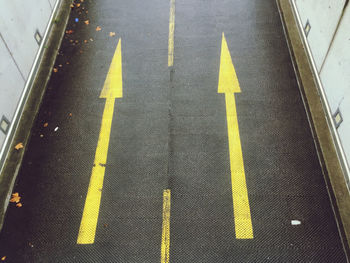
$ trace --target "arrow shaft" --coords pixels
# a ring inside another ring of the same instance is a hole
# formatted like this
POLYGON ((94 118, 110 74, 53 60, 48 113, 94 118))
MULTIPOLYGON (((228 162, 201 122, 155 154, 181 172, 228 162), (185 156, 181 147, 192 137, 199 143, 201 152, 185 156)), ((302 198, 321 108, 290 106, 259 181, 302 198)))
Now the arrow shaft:
POLYGON ((253 238, 253 233, 247 187, 246 182, 243 159, 237 115, 235 97, 233 93, 225 93, 226 106, 227 124, 228 131, 229 151, 230 161, 231 179, 232 189, 233 205, 235 225, 236 238, 241 239, 249 239, 253 238))
POLYGON ((115 102, 115 98, 107 98, 106 101, 102 119, 101 127, 93 166, 89 185, 82 218, 77 241, 78 244, 90 244, 94 243, 95 235, 99 212, 102 190, 108 151, 110 135, 112 123, 115 102))

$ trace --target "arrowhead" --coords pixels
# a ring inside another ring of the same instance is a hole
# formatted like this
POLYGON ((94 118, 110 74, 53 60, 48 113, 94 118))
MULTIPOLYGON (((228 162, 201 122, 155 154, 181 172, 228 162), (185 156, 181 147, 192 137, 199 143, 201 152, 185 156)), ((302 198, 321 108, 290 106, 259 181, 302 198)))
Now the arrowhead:
POLYGON ((122 98, 123 96, 122 83, 122 66, 121 45, 121 39, 119 39, 117 47, 115 52, 108 72, 107 77, 105 81, 104 86, 100 95, 100 98, 122 98))
POLYGON ((218 93, 237 93, 241 92, 237 76, 234 68, 229 50, 227 44, 224 34, 223 32, 222 35, 222 39, 221 52, 220 63, 219 80, 218 89, 218 93))

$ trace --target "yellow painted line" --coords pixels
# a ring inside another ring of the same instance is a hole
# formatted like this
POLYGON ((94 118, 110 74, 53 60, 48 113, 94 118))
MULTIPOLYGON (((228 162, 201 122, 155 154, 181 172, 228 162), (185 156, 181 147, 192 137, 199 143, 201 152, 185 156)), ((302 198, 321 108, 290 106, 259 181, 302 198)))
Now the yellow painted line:
POLYGON ((90 244, 94 243, 97 224, 98 220, 101 197, 106 164, 113 116, 115 103, 115 98, 122 98, 122 68, 121 45, 121 41, 120 38, 114 55, 111 64, 100 98, 106 98, 105 108, 104 109, 98 142, 96 150, 95 157, 86 199, 78 236, 77 244, 90 244))
POLYGON ((169 67, 173 66, 174 60, 174 38, 175 20, 175 0, 170 0, 170 6, 169 25, 169 32, 168 51, 168 67, 169 67))
POLYGON ((169 263, 170 240, 170 219, 171 199, 171 193, 170 189, 166 189, 163 193, 163 212, 162 233, 161 254, 161 263, 169 263))
POLYGON ((236 239, 253 239, 253 231, 249 201, 244 166, 239 130, 237 115, 236 105, 234 93, 238 93, 241 92, 238 80, 232 61, 231 57, 224 34, 222 34, 222 40, 219 77, 218 93, 225 93, 227 123, 229 147, 231 177, 233 204, 236 239))

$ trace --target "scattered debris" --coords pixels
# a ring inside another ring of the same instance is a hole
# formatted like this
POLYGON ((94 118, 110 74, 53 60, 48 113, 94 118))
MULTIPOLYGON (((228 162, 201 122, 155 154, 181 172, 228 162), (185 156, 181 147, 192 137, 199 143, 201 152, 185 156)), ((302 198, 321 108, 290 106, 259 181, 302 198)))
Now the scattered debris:
POLYGON ((55 133, 59 128, 58 126, 54 129, 55 133))
POLYGON ((109 35, 111 37, 115 36, 116 35, 115 32, 110 32, 109 35))
POLYGON ((93 40, 94 39, 90 38, 90 41, 93 42, 93 40))
POLYGON ((45 136, 42 134, 40 134, 40 137, 43 138, 45 136))
POLYGON ((48 122, 44 123, 43 127, 48 127, 48 123, 46 123, 48 122))
POLYGON ((61 64, 57 65, 60 67, 63 67, 63 65, 61 64))
POLYGON ((28 245, 32 248, 35 246, 33 244, 29 242, 28 245))
POLYGON ((53 72, 56 73, 58 72, 58 69, 57 68, 53 68, 53 72))
POLYGON ((17 150, 24 148, 23 143, 21 142, 19 143, 15 146, 16 151, 17 150))
POLYGON ((291 220, 291 225, 300 225, 301 223, 301 221, 297 220, 291 220))
POLYGON ((72 117, 72 113, 69 113, 69 117, 72 117))
POLYGON ((17 203, 16 206, 17 207, 19 208, 22 207, 22 203, 17 203))
POLYGON ((96 31, 101 31, 101 27, 99 26, 97 26, 96 29, 96 31))
POLYGON ((84 40, 84 43, 87 43, 88 41, 89 40, 84 40))
POLYGON ((12 194, 12 199, 11 197, 10 202, 17 203, 19 203, 21 198, 22 197, 20 197, 18 192, 12 194))
POLYGON ((66 34, 71 34, 75 31, 72 30, 66 30, 66 34))

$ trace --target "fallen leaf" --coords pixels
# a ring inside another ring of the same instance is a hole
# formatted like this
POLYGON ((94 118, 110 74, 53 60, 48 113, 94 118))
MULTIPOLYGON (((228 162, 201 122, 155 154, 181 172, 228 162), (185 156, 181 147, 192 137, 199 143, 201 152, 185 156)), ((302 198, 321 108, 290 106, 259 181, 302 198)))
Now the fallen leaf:
POLYGON ((90 41, 93 42, 93 40, 94 39, 90 38, 90 41))
POLYGON ((66 34, 71 34, 75 31, 72 30, 66 30, 66 34))
POLYGON ((74 8, 74 5, 72 4, 69 6, 72 8, 74 8))
POLYGON ((22 197, 20 197, 18 192, 12 194, 12 199, 11 197, 10 202, 12 202, 19 203, 21 198, 22 197))
POLYGON ((85 20, 84 23, 87 25, 89 25, 89 20, 85 20))
POLYGON ((7 260, 6 259, 6 256, 4 256, 0 259, 3 261, 7 260))
POLYGON ((72 117, 72 113, 69 113, 69 116, 72 117))
POLYGON ((61 65, 60 63, 59 67, 63 67, 62 63, 61 65))
POLYGON ((87 43, 88 41, 89 40, 84 40, 84 43, 87 43))
POLYGON ((42 134, 40 134, 40 137, 43 138, 45 136, 42 134))
POLYGON ((23 144, 24 143, 18 143, 15 147, 16 150, 22 149, 24 147, 23 144))
POLYGON ((82 4, 78 3, 77 2, 76 7, 80 7, 80 5, 82 4))
POLYGON ((88 11, 86 11, 86 14, 88 14, 88 11))
POLYGON ((53 68, 53 72, 57 73, 58 71, 58 69, 57 68, 53 68))
POLYGON ((48 125, 47 121, 46 123, 44 123, 43 127, 47 127, 48 125))
POLYGON ((96 29, 96 31, 101 31, 101 27, 99 26, 97 26, 96 29))
POLYGON ((66 62, 67 65, 71 64, 69 63, 71 62, 66 62))
POLYGON ((115 32, 110 32, 109 35, 111 37, 115 36, 115 32))
POLYGON ((20 207, 18 208, 22 207, 22 203, 18 203, 17 202, 16 207, 20 207))

